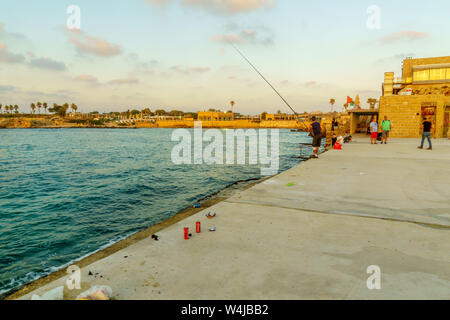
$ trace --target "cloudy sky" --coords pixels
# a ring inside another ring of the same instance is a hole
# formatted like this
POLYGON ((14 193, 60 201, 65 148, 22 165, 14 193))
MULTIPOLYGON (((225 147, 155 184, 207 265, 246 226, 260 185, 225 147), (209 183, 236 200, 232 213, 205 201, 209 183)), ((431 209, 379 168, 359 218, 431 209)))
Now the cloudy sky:
POLYGON ((384 71, 400 72, 402 58, 407 57, 449 56, 450 6, 448 0, 416 1, 349 0, 345 1, 260 0, 72 0, 0 0, 0 104, 19 104, 23 112, 29 109, 30 102, 65 103, 78 103, 80 111, 117 111, 134 108, 200 110, 212 108, 229 109, 229 100, 236 101, 235 111, 253 114, 262 112, 289 111, 271 90, 233 49, 226 41, 234 42, 279 90, 297 111, 329 110, 329 98, 335 98, 339 107, 344 103, 347 95, 354 96, 359 93, 364 103, 368 97, 380 97, 384 71), (66 11, 71 4, 80 7, 80 29, 67 29, 67 22, 73 26, 76 20, 66 11))

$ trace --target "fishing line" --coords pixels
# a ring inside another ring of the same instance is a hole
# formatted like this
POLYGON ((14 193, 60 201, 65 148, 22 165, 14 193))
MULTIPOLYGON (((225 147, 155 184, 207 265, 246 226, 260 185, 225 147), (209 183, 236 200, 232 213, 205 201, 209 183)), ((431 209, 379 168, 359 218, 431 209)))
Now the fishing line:
POLYGON ((238 53, 243 59, 247 61, 247 62, 261 77, 275 92, 282 100, 293 112, 306 128, 309 129, 308 127, 300 116, 290 105, 286 100, 278 91, 265 77, 251 62, 231 41, 227 41, 238 53))

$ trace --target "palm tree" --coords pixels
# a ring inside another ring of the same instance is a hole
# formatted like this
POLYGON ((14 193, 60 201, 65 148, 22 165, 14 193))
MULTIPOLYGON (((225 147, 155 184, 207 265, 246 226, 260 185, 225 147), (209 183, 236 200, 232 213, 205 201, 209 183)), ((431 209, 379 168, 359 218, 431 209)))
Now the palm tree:
POLYGON ((0 113, 2 113, 2 104, 0 104, 0 113))
POLYGON ((66 113, 69 108, 69 104, 67 103, 68 102, 64 103, 62 107, 63 109, 62 113, 60 114, 63 115, 65 118, 66 114, 66 113))
POLYGON ((48 106, 48 105, 45 101, 43 104, 44 112, 46 113, 48 106))
POLYGON ((39 111, 39 115, 40 114, 40 110, 42 106, 42 103, 41 102, 37 102, 37 107, 39 111))
POLYGON ((331 108, 331 112, 333 112, 333 107, 336 101, 334 98, 331 98, 330 101, 331 108))
POLYGON ((367 102, 370 106, 371 109, 374 109, 376 104, 377 104, 378 100, 374 98, 369 98, 367 101, 367 102))
POLYGON ((15 105, 14 108, 15 112, 18 113, 19 106, 17 105, 15 105))
POLYGON ((31 103, 31 107, 30 105, 33 115, 35 113, 36 105, 33 103, 31 103))
POLYGON ((75 114, 78 108, 76 104, 72 103, 71 106, 72 111, 75 111, 75 114))
POLYGON ((9 107, 10 106, 6 105, 5 108, 6 113, 8 113, 9 107))

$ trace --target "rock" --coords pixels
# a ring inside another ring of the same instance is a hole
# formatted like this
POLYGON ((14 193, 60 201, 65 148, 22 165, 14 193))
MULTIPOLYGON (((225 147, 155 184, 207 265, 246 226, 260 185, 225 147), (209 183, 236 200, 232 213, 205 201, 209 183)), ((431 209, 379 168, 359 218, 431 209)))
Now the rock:
POLYGON ((62 286, 60 286, 43 294, 42 296, 36 295, 38 294, 33 294, 31 300, 63 300, 64 296, 64 287, 62 286))
POLYGON ((77 300, 109 300, 113 297, 113 293, 112 289, 108 286, 93 286, 93 287, 77 296, 77 300))

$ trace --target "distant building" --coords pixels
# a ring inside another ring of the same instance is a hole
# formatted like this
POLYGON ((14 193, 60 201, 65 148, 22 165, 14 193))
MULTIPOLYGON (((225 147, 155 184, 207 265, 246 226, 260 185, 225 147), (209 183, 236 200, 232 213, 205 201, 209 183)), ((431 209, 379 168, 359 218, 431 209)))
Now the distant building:
POLYGON ((386 72, 382 86, 382 96, 380 99, 379 116, 381 121, 386 114, 391 121, 393 126, 392 136, 397 137, 417 137, 421 135, 421 125, 424 116, 428 116, 433 124, 433 130, 432 134, 436 138, 446 137, 450 126, 449 122, 450 116, 450 56, 443 57, 416 59, 407 59, 403 61, 402 73, 402 77, 395 77, 394 72, 386 72))
POLYGON ((292 114, 280 113, 275 113, 277 114, 261 114, 260 117, 261 120, 264 120, 264 115, 265 115, 265 120, 274 121, 293 121, 297 120, 297 116, 292 114))
POLYGON ((198 121, 233 121, 234 119, 234 115, 232 112, 228 112, 212 111, 201 111, 199 112, 198 113, 198 121))

